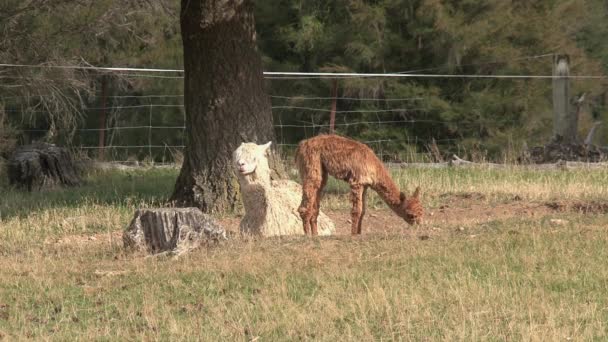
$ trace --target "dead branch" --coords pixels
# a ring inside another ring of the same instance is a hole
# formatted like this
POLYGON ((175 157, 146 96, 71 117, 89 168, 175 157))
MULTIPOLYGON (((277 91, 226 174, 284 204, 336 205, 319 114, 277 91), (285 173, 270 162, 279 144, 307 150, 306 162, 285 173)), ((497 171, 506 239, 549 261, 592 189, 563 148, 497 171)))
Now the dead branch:
POLYGON ((427 168, 431 169, 452 168, 467 168, 465 167, 476 168, 503 169, 516 168, 522 168, 536 170, 546 170, 557 169, 561 170, 570 169, 599 169, 608 168, 608 162, 595 162, 595 163, 571 161, 559 161, 555 163, 537 164, 510 164, 488 163, 481 163, 473 162, 462 159, 456 155, 453 155, 451 160, 447 162, 433 163, 387 163, 387 166, 391 168, 427 168))

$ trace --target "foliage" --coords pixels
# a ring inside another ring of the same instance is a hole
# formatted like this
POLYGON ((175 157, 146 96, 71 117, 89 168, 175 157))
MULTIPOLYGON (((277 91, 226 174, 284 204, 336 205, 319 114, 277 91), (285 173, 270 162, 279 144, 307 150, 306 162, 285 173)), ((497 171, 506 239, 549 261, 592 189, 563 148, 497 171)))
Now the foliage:
POLYGON ((0 158, 4 158, 8 157, 8 153, 12 151, 16 144, 16 135, 17 133, 14 127, 11 126, 7 121, 5 112, 0 107, 0 158))
MULTIPOLYGON (((57 142, 69 142, 74 138, 76 127, 82 127, 85 122, 98 120, 99 111, 87 111, 86 107, 101 107, 101 79, 99 71, 58 68, 52 66, 73 65, 86 66, 90 65, 111 66, 143 64, 161 66, 180 64, 181 52, 174 48, 180 40, 176 24, 176 1, 96 1, 88 0, 75 2, 63 0, 28 1, 8 0, 0 3, 0 24, 3 28, 0 38, 0 60, 5 63, 49 66, 44 68, 0 68, 3 83, 0 87, 1 102, 15 122, 19 122, 22 127, 32 130, 25 140, 42 139, 57 142)), ((110 95, 117 94, 125 95, 145 88, 152 81, 133 79, 117 73, 104 75, 109 81, 110 95)))
MULTIPOLYGON (((319 70, 329 65, 359 72, 394 72, 407 71, 444 74, 498 75, 502 74, 551 75, 551 53, 568 53, 576 62, 572 69, 574 74, 603 74, 598 58, 586 53, 579 37, 588 37, 587 30, 607 25, 599 20, 586 26, 584 18, 598 15, 590 12, 583 0, 549 2, 459 1, 421 0, 407 1, 392 0, 378 1, 352 0, 327 2, 311 1, 297 5, 286 2, 259 5, 258 28, 268 63, 273 70, 319 70), (317 30, 310 30, 312 22, 317 30), (309 42, 303 50, 302 42, 309 42), (277 20, 277 16, 290 19, 277 20)), ((427 79, 417 78, 395 79, 347 79, 340 79, 340 95, 344 97, 370 97, 378 100, 371 102, 338 101, 338 110, 403 108, 402 111, 355 115, 338 113, 336 121, 395 122, 390 125, 361 124, 337 128, 339 132, 365 140, 387 139, 422 147, 435 138, 442 149, 453 152, 458 143, 469 149, 485 149, 494 157, 500 157, 506 145, 539 144, 550 138, 551 116, 551 80, 496 80, 449 78, 427 79), (416 98, 412 101, 388 102, 387 98, 416 98), (419 137, 414 143, 410 137, 419 137)), ((296 94, 330 95, 329 83, 322 80, 281 81, 272 80, 273 93, 288 96, 296 94)), ((327 116, 300 110, 284 110, 282 123, 313 122, 317 125, 327 123, 327 116)), ((574 94, 585 92, 592 98, 598 98, 605 91, 600 82, 573 82, 574 94)), ((313 132, 287 131, 285 140, 292 143, 313 132)), ((291 104, 303 106, 302 99, 292 99, 291 104)), ((390 141, 392 151, 401 147, 390 141)), ((326 101, 320 107, 330 108, 326 101)))
MULTIPOLYGON (((572 75, 604 75, 608 70, 608 54, 604 42, 608 27, 606 2, 599 0, 488 1, 476 0, 356 0, 310 1, 256 1, 257 38, 267 70, 280 71, 405 72, 414 73, 491 75, 551 75, 553 53, 567 53, 572 59, 572 75)), ((434 138, 442 152, 477 151, 494 159, 506 158, 505 145, 515 150, 546 142, 552 133, 551 80, 522 79, 438 78, 340 78, 336 120, 338 132, 365 141, 383 141, 374 146, 399 159, 406 150, 425 151, 434 138)), ((0 25, 6 27, 0 39, 0 60, 14 63, 81 64, 181 68, 181 41, 177 16, 179 4, 177 0, 147 1, 43 1, 39 7, 31 1, 8 0, 0 4, 0 25)), ((0 75, 10 77, 0 88, 0 95, 13 121, 23 128, 42 130, 21 136, 23 140, 42 138, 70 141, 74 144, 96 145, 97 131, 73 132, 76 126, 92 129, 100 127, 98 110, 84 110, 102 106, 99 74, 88 71, 48 69, 0 69, 0 75), (11 96, 27 96, 16 100, 6 100, 11 96)), ((269 94, 296 98, 273 98, 273 106, 320 108, 324 111, 276 107, 274 114, 280 143, 291 144, 328 128, 330 99, 310 100, 302 97, 330 97, 333 81, 325 79, 290 79, 269 79, 269 94)), ((182 104, 180 99, 112 98, 117 95, 182 94, 183 87, 181 79, 140 78, 112 72, 105 106, 113 107, 158 104, 182 104)), ((107 127, 151 125, 182 126, 182 108, 166 108, 150 110, 146 108, 118 109, 108 114, 107 127)), ((581 137, 585 134, 593 122, 606 118, 606 80, 572 80, 572 98, 586 92, 586 103, 581 114, 581 137)), ((156 145, 180 145, 184 143, 180 129, 165 130, 111 130, 106 140, 117 145, 147 145, 152 135, 156 145)), ((123 159, 130 155, 140 159, 151 153, 156 160, 162 158, 162 150, 133 149, 114 157, 123 159)))

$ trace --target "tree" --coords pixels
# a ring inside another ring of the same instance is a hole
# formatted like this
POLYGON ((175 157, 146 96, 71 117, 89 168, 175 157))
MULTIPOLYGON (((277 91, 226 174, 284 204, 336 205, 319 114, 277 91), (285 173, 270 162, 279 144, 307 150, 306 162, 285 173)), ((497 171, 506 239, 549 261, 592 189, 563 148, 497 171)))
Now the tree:
MULTIPOLYGON (((140 1, 124 0, 5 0, 0 2, 0 59, 4 63, 50 66, 46 68, 0 68, 0 108, 7 108, 9 121, 41 130, 40 135, 46 130, 45 140, 56 143, 71 143, 78 127, 88 120, 95 126, 99 121, 99 111, 85 111, 86 107, 106 107, 99 99, 103 83, 107 86, 109 93, 135 88, 141 89, 145 80, 124 77, 117 73, 103 73, 101 78, 98 71, 51 67, 64 65, 127 66, 149 65, 162 68, 164 63, 173 62, 176 54, 181 57, 181 48, 173 47, 174 41, 179 41, 176 21, 178 6, 174 0, 140 1), (99 82, 102 78, 107 81, 99 82)), ((29 136, 25 141, 41 136, 29 136)))
MULTIPOLYGON (((504 74, 539 75, 551 74, 550 53, 556 52, 576 56, 576 74, 602 74, 598 62, 584 52, 574 38, 580 35, 597 54, 596 59, 602 55, 603 39, 591 39, 602 36, 605 19, 604 0, 529 1, 473 0, 344 0, 330 1, 311 0, 304 1, 259 2, 257 23, 261 46, 270 70, 318 71, 326 67, 339 66, 345 70, 378 73, 414 70, 418 73, 499 75, 504 74), (598 19, 591 22, 587 19, 591 14, 598 19)), ((442 151, 458 153, 478 150, 498 159, 509 143, 515 151, 526 143, 532 145, 545 142, 551 136, 551 80, 533 80, 438 78, 346 78, 340 80, 340 96, 344 98, 372 98, 376 101, 337 100, 337 132, 365 141, 385 141, 372 147, 393 153, 414 149, 425 151, 432 138, 436 139, 442 151), (386 99, 410 99, 406 101, 383 101, 386 99), (373 124, 384 120, 395 124, 373 124), (343 113, 364 110, 368 113, 343 113), (388 111, 373 113, 375 109, 388 111)), ((314 79, 274 81, 272 94, 287 97, 299 95, 303 98, 287 98, 274 101, 293 107, 276 110, 274 114, 283 124, 296 126, 310 121, 309 129, 281 129, 281 138, 291 144, 330 121, 328 113, 306 110, 301 107, 330 108, 330 101, 308 100, 302 95, 326 97, 330 92, 326 81, 314 79)), ((592 99, 603 92, 601 82, 572 81, 573 93, 588 93, 592 99)))
MULTIPOLYGON (((172 199, 178 205, 199 207, 205 212, 223 212, 233 210, 238 200, 239 188, 231 162, 231 155, 241 142, 266 142, 274 139, 270 100, 265 92, 261 58, 257 48, 254 15, 254 5, 252 0, 229 0, 225 1, 201 0, 182 0, 180 20, 184 53, 186 126, 187 141, 182 168, 176 183, 172 199)), ((275 170, 278 158, 273 157, 275 170)))

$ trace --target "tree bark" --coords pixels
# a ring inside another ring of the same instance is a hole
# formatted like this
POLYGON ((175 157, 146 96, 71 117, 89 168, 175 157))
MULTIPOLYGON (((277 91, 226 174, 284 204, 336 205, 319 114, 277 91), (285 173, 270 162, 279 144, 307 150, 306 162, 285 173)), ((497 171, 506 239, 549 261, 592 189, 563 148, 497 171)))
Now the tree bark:
MULTIPOLYGON (((178 206, 195 206, 207 213, 232 211, 239 198, 239 187, 231 162, 232 152, 243 142, 265 143, 274 139, 270 99, 265 92, 261 58, 257 49, 252 0, 182 0, 180 17, 184 55, 185 84, 186 132, 187 141, 184 156, 184 162, 172 196, 172 201, 178 206)), ((281 175, 280 160, 275 152, 271 159, 271 167, 281 175)))

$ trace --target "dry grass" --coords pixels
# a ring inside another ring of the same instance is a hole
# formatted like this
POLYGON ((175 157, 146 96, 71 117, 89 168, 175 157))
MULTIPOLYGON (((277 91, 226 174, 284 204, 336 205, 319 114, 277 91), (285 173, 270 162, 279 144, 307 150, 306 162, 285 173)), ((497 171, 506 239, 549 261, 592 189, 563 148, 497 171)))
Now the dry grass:
MULTIPOLYGON (((119 236, 136 207, 160 204, 170 192, 176 171, 155 170, 146 172, 112 172, 91 175, 89 184, 80 189, 59 190, 42 194, 26 194, 6 189, 0 207, 0 339, 71 340, 300 340, 579 340, 606 339, 608 335, 608 249, 608 217, 604 214, 561 213, 554 216, 568 221, 556 226, 546 217, 522 218, 514 217, 477 224, 463 224, 459 219, 432 227, 442 233, 423 240, 404 234, 370 234, 357 238, 345 236, 311 240, 304 238, 252 241, 232 240, 220 246, 198 250, 178 260, 123 253, 119 236)), ((407 188, 422 184, 430 207, 439 205, 442 193, 480 192, 488 205, 515 194, 529 200, 597 200, 606 197, 608 171, 551 172, 459 170, 407 170, 396 177, 407 188)), ((326 205, 346 209, 340 183, 331 183, 326 205)), ((422 232, 430 227, 411 228, 422 232)))
MULTIPOLYGON (((402 190, 409 194, 414 190, 416 186, 420 186, 428 206, 432 207, 437 204, 437 199, 442 195, 451 194, 474 193, 489 203, 500 201, 517 196, 522 199, 530 201, 569 200, 575 199, 586 200, 600 200, 608 198, 608 171, 576 170, 564 171, 556 170, 540 171, 514 168, 503 170, 471 169, 410 169, 393 171, 394 178, 402 190)), ((327 189, 327 205, 333 208, 343 208, 345 203, 343 194, 348 193, 348 185, 344 182, 330 179, 327 189)), ((372 204, 381 204, 381 199, 370 190, 372 204)))

